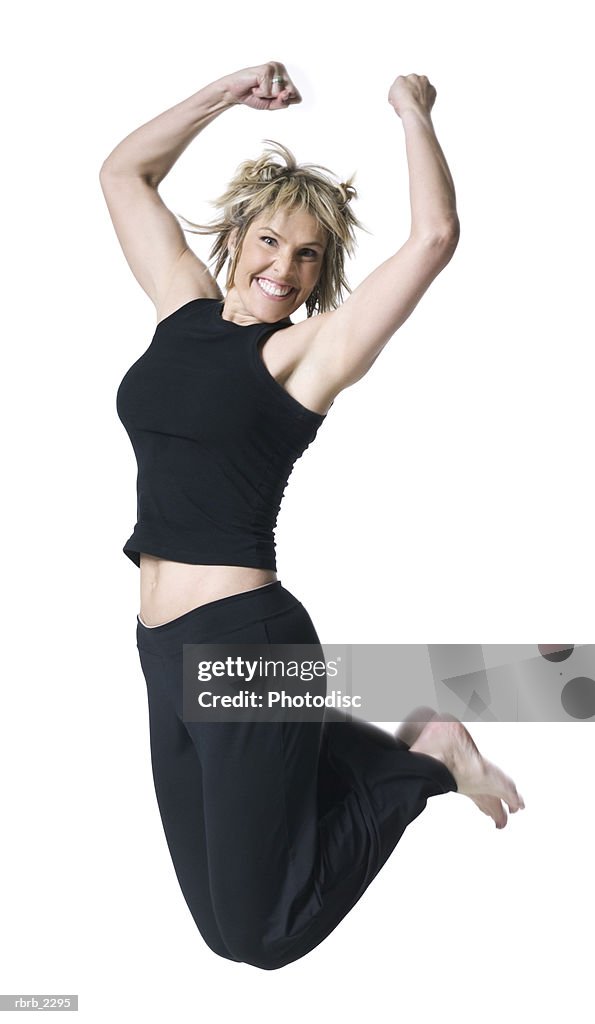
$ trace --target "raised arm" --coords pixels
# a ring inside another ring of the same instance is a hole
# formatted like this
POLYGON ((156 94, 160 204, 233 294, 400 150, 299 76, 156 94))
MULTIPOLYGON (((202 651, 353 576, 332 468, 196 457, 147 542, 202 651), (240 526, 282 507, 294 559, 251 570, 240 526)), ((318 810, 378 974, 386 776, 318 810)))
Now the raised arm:
MULTIPOLYGON (((404 129, 409 175, 411 226, 409 238, 400 249, 365 278, 338 309, 319 315, 308 357, 312 369, 330 383, 335 394, 364 376, 389 340, 410 315, 431 283, 451 259, 458 243, 459 229, 454 186, 445 158, 436 136, 430 113, 437 92, 426 77, 413 75, 397 77, 389 92, 389 101, 400 118, 404 129)), ((387 199, 392 202, 392 189, 389 184, 387 199)))
POLYGON ((158 186, 193 139, 222 112, 240 103, 259 109, 278 110, 302 100, 283 64, 272 61, 259 67, 242 69, 218 80, 139 127, 118 144, 105 160, 100 171, 100 183, 117 236, 129 266, 140 285, 153 301, 159 315, 166 313, 167 297, 175 276, 178 305, 189 298, 221 298, 220 288, 206 266, 189 247, 176 217, 163 202, 158 192, 158 186), (272 78, 281 74, 287 84, 283 89, 272 78))

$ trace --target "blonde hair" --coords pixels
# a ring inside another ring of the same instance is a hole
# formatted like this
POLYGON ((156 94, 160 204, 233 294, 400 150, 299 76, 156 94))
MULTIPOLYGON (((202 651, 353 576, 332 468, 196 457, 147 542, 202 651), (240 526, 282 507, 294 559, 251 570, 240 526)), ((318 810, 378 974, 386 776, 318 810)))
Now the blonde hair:
POLYGON ((337 308, 341 303, 343 289, 350 293, 351 289, 345 277, 345 253, 352 257, 355 247, 354 227, 369 232, 353 213, 349 203, 358 195, 353 183, 355 173, 345 182, 336 184, 320 172, 330 170, 320 165, 310 164, 298 165, 292 152, 282 144, 266 138, 264 142, 271 144, 258 159, 242 161, 224 193, 209 204, 222 210, 222 217, 209 225, 195 224, 178 214, 190 227, 184 229, 193 233, 218 235, 208 257, 215 262, 214 277, 218 276, 227 259, 231 260, 225 286, 231 288, 245 235, 251 223, 266 210, 274 213, 281 208, 289 210, 303 209, 313 216, 327 233, 327 241, 322 260, 322 267, 316 287, 306 301, 307 317, 337 308), (228 246, 230 233, 237 228, 236 248, 231 256, 228 246), (283 157, 284 165, 272 158, 279 155, 283 157))

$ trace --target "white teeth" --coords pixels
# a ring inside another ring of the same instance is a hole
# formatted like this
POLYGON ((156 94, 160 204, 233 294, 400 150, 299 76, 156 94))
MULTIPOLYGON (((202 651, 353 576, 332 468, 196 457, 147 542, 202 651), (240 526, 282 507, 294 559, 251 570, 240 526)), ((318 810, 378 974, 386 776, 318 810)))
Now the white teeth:
POLYGON ((291 288, 280 289, 275 286, 269 282, 262 279, 257 279, 259 286, 266 292, 272 295, 279 296, 283 296, 287 295, 291 292, 291 288))

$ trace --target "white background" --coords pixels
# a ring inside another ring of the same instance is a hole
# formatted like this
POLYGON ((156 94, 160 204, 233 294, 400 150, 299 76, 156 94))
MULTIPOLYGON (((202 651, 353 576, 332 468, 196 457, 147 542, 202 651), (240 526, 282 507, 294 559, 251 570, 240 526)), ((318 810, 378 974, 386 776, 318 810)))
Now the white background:
MULTIPOLYGON (((152 786, 145 687, 134 642, 140 575, 121 549, 135 522, 135 462, 114 405, 118 383, 151 341, 156 313, 123 260, 97 178, 102 160, 127 133, 220 76, 271 59, 284 62, 303 95, 303 104, 272 113, 238 107, 222 115, 192 143, 160 187, 168 206, 201 223, 241 160, 259 155, 264 137, 282 140, 301 161, 327 165, 343 180, 356 169, 357 213, 369 230, 347 270, 352 288, 402 244, 410 230, 404 131, 386 96, 397 74, 426 74, 438 90, 432 118, 456 186, 462 237, 454 257, 362 382, 342 394, 290 481, 277 532, 279 578, 307 607, 324 643, 526 643, 557 639, 593 643, 593 422, 591 56, 584 4, 523 3, 323 4, 143 3, 29 3, 5 20, 3 72, 4 426, 3 560, 5 609, 1 733, 2 823, 0 993, 79 993, 82 1021, 260 1021, 435 1019, 459 1021, 590 1020, 593 735, 589 722, 471 726, 478 747, 516 779, 527 806, 499 833, 471 802, 453 793, 431 801, 356 907, 321 946, 289 967, 270 973, 217 958, 203 943, 184 903, 166 847, 152 786)), ((198 256, 206 260, 211 238, 187 235, 198 256)))

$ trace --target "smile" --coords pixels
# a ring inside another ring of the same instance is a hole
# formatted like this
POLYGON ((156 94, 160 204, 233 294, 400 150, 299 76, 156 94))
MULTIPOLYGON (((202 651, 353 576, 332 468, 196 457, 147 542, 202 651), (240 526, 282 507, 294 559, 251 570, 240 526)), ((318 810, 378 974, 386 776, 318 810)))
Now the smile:
POLYGON ((278 299, 287 297, 294 289, 290 287, 280 287, 267 280, 259 278, 255 279, 262 292, 263 291, 268 297, 278 299))

